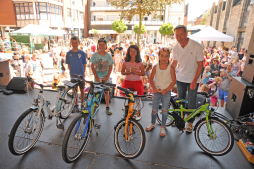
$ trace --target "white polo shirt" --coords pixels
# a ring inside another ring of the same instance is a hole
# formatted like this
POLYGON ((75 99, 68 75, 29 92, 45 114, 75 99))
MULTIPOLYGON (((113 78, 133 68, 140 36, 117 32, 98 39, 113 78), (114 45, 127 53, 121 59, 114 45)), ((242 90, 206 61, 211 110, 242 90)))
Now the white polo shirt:
MULTIPOLYGON (((197 60, 198 61, 203 61, 204 59, 203 51, 202 46, 201 44, 193 40, 189 39, 188 43, 183 49, 182 46, 178 43, 176 43, 173 48, 173 60, 177 60, 180 66, 176 77, 177 81, 183 82, 186 83, 191 83, 195 77, 198 66, 197 60)), ((199 83, 200 79, 200 76, 197 82, 199 83)))

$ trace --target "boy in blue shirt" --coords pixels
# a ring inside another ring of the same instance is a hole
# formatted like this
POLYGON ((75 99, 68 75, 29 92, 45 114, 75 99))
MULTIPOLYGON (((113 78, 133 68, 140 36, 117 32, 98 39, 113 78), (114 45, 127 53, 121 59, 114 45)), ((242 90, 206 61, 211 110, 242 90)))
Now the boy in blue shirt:
MULTIPOLYGON (((103 80, 108 83, 112 83, 111 82, 109 78, 112 71, 113 66, 114 62, 112 56, 108 53, 106 52, 107 46, 106 40, 102 38, 98 40, 97 49, 98 52, 94 53, 91 58, 90 61, 92 63, 91 65, 92 71, 94 75, 95 79, 95 82, 100 82, 103 80)), ((106 113, 109 115, 113 114, 112 113, 109 108, 109 91, 104 91, 105 98, 106 104, 106 113)))
MULTIPOLYGON (((72 80, 71 80, 73 83, 74 74, 81 75, 85 78, 86 63, 86 55, 83 51, 78 49, 78 47, 80 43, 79 39, 77 36, 73 36, 70 41, 71 47, 72 45, 72 50, 68 51, 66 55, 66 64, 67 64, 70 71, 70 76, 72 80)), ((85 108, 84 107, 84 82, 79 82, 78 85, 80 89, 81 95, 81 109, 85 108)), ((78 110, 78 94, 77 96, 76 103, 73 109, 73 112, 77 110, 78 110)))

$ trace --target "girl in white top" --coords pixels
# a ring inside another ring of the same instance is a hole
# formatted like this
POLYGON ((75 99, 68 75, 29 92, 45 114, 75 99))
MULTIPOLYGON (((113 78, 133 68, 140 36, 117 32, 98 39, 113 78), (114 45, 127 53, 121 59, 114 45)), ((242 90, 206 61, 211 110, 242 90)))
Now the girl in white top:
POLYGON ((152 88, 154 93, 153 98, 152 119, 152 124, 146 127, 146 131, 148 131, 152 130, 155 126, 155 121, 157 116, 157 112, 159 107, 159 105, 162 101, 162 122, 160 134, 161 137, 165 137, 166 134, 165 129, 165 125, 167 118, 167 111, 171 96, 171 88, 175 85, 176 81, 175 69, 171 65, 169 61, 170 55, 170 50, 167 48, 163 48, 159 50, 159 63, 158 63, 153 67, 152 72, 150 78, 150 84, 152 88), (153 80, 155 76, 155 81, 153 81, 153 80))

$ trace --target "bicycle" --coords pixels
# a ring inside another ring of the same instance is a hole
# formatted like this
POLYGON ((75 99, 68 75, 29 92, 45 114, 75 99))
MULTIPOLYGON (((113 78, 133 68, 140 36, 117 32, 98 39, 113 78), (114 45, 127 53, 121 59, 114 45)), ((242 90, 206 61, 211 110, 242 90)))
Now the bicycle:
POLYGON ((134 118, 138 111, 134 109, 134 105, 135 103, 134 101, 136 97, 145 97, 147 96, 142 96, 136 95, 128 89, 123 88, 118 86, 117 88, 123 91, 126 96, 127 96, 128 102, 124 109, 124 118, 122 119, 115 125, 114 130, 115 130, 114 135, 114 143, 117 150, 122 156, 126 158, 131 159, 138 157, 142 152, 144 149, 146 141, 145 133, 143 128, 140 123, 136 120, 134 118))
MULTIPOLYGON (((81 79, 85 82, 90 83, 90 88, 88 92, 88 95, 87 100, 85 103, 85 110, 84 110, 78 115, 75 118, 71 123, 65 135, 63 142, 62 151, 62 155, 63 159, 66 163, 70 163, 73 162, 80 157, 80 156, 84 150, 88 142, 90 134, 91 134, 92 127, 96 128, 100 128, 100 125, 94 125, 94 119, 93 119, 95 115, 98 111, 102 96, 104 91, 109 91, 109 87, 107 86, 115 86, 115 84, 107 83, 103 82, 105 81, 99 83, 95 83, 91 81, 84 80, 82 76, 75 75, 73 75, 79 79, 81 79)), ((98 134, 95 129, 96 134, 98 135, 98 134)))
POLYGON ((230 152, 233 147, 234 143, 234 139, 232 131, 226 123, 220 119, 220 114, 215 112, 215 109, 210 107, 209 99, 214 93, 208 94, 204 92, 198 92, 196 93, 205 96, 205 101, 203 105, 196 109, 186 109, 182 106, 188 101, 180 99, 175 99, 179 101, 180 107, 176 109, 168 108, 168 119, 171 119, 166 126, 172 125, 174 121, 176 127, 181 131, 185 130, 185 123, 189 121, 189 120, 202 112, 206 113, 206 117, 199 120, 194 127, 195 134, 195 139, 199 147, 205 152, 211 155, 216 156, 221 156, 226 154, 230 152), (183 112, 191 112, 185 119, 184 117, 183 112))
MULTIPOLYGON (((33 102, 31 107, 23 113, 21 115, 16 121, 13 126, 10 134, 8 142, 8 146, 10 151, 13 155, 21 155, 29 151, 35 144, 38 140, 42 132, 44 124, 46 118, 45 109, 48 114, 47 119, 52 121, 52 117, 56 117, 56 124, 57 128, 64 130, 64 126, 61 121, 61 119, 66 119, 70 115, 76 100, 76 93, 77 95, 76 87, 77 83, 67 83, 64 85, 55 86, 57 85, 49 85, 45 86, 41 84, 35 82, 28 76, 28 83, 32 81, 32 82, 40 87, 40 90, 37 98, 33 102), (46 101, 43 95, 44 87, 53 87, 57 88, 58 92, 57 100, 55 105, 51 107, 51 103, 48 101, 46 101)), ((29 91, 28 96, 29 98, 29 91)))

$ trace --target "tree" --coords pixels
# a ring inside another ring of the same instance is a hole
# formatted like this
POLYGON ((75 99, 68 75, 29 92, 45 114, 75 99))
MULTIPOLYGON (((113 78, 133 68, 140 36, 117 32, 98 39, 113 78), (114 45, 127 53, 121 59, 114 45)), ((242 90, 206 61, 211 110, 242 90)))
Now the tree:
POLYGON ((201 24, 202 25, 206 25, 206 21, 208 16, 210 15, 210 11, 206 11, 203 15, 204 15, 204 18, 201 24))
POLYGON ((111 28, 112 26, 112 30, 116 31, 118 33, 122 33, 126 31, 127 29, 127 27, 123 20, 119 20, 117 19, 112 23, 111 28))
POLYGON ((96 35, 97 35, 99 31, 95 29, 92 28, 92 32, 96 35))
POLYGON ((137 41, 137 45, 139 46, 139 42, 141 30, 142 21, 145 15, 146 16, 153 15, 153 18, 157 18, 158 16, 158 10, 160 14, 162 14, 167 5, 178 3, 180 4, 183 0, 156 0, 158 1, 150 0, 119 0, 108 0, 111 4, 111 6, 115 6, 117 9, 121 9, 120 19, 125 19, 130 22, 136 14, 137 15, 139 16, 139 29, 137 41))
POLYGON ((168 24, 163 23, 159 30, 159 31, 163 36, 164 34, 164 38, 166 35, 173 34, 174 32, 173 24, 172 26, 169 22, 168 24))
MULTIPOLYGON (((142 24, 140 32, 140 34, 144 34, 146 31, 145 25, 143 24, 142 24)), ((137 24, 135 25, 134 26, 134 31, 137 35, 139 32, 139 25, 137 24)))

